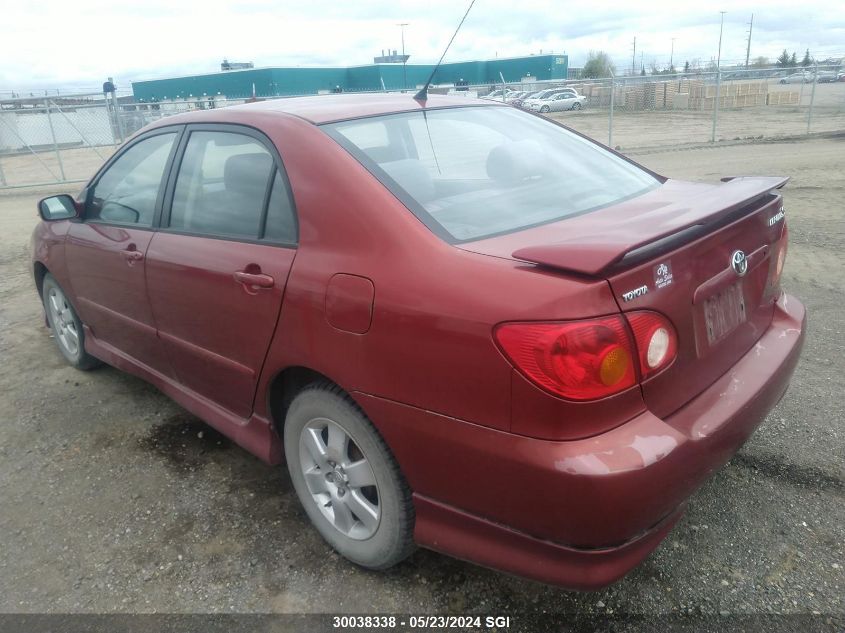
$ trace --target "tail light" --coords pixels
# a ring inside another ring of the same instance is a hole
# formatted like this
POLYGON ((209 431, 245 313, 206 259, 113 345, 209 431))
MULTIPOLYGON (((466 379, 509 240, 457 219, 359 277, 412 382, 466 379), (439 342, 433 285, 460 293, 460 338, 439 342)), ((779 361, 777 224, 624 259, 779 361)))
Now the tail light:
POLYGON ((635 355, 631 339, 623 318, 619 315, 592 320, 554 323, 505 323, 495 329, 495 337, 505 354, 521 372, 538 385, 557 395, 574 400, 590 400, 602 398, 626 389, 637 383, 633 361, 635 355))
POLYGON ((544 323, 506 323, 495 327, 494 336, 507 358, 531 381, 558 396, 579 401, 600 399, 625 390, 668 367, 677 355, 677 336, 673 327, 665 317, 653 312, 643 311, 582 321, 544 323))
POLYGON ((663 370, 673 361, 677 354, 677 336, 674 328, 664 316, 655 312, 644 311, 626 313, 626 317, 632 330, 638 352, 640 379, 644 380, 663 370))

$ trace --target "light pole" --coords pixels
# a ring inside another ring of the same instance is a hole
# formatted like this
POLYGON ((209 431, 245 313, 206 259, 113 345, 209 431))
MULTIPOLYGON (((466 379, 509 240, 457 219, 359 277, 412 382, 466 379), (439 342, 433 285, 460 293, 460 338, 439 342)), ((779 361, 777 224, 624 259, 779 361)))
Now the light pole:
POLYGON ((672 39, 671 37, 671 42, 670 63, 670 71, 674 70, 673 65, 673 58, 674 46, 674 42, 677 38, 673 37, 672 39))
POLYGON ((406 73, 406 61, 405 57, 404 36, 404 27, 409 25, 409 23, 399 23, 398 26, 400 26, 401 34, 402 64, 403 62, 403 90, 407 88, 406 73))
POLYGON ((717 66, 716 70, 717 74, 716 93, 714 104, 714 111, 711 135, 711 143, 715 142, 716 129, 717 123, 719 105, 720 91, 720 80, 721 76, 720 67, 720 63, 721 49, 725 11, 720 11, 721 16, 719 41, 717 57, 717 66))

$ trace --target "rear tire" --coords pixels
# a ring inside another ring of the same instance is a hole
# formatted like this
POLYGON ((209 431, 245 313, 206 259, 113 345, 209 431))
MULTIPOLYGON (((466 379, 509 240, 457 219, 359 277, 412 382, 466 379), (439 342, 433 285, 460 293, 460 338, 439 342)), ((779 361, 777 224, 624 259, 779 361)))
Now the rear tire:
POLYGON ((387 445, 357 405, 339 388, 326 382, 307 387, 294 398, 287 412, 284 429, 284 446, 287 464, 295 491, 310 520, 324 539, 340 554, 355 564, 371 569, 386 569, 402 561, 414 551, 413 532, 415 516, 410 491, 387 445))
POLYGON ((43 280, 42 287, 42 299, 48 322, 59 350, 71 366, 81 370, 89 370, 102 365, 101 361, 87 353, 84 348, 85 335, 82 322, 61 288, 53 276, 47 272, 43 280))

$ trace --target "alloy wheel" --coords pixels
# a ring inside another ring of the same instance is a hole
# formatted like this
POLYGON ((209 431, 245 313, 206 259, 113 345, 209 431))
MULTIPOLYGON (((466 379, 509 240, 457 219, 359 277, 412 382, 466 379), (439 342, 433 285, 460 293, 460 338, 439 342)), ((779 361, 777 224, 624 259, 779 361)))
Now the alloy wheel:
POLYGON ((326 519, 342 534, 356 540, 364 540, 374 536, 381 518, 380 497, 374 472, 367 458, 346 430, 335 421, 325 418, 316 418, 309 421, 302 429, 299 442, 300 466, 306 485, 313 501, 326 519))
POLYGON ((77 328, 77 323, 71 307, 62 291, 56 287, 51 287, 48 293, 48 308, 50 319, 59 343, 70 356, 76 356, 79 352, 80 333, 77 328))

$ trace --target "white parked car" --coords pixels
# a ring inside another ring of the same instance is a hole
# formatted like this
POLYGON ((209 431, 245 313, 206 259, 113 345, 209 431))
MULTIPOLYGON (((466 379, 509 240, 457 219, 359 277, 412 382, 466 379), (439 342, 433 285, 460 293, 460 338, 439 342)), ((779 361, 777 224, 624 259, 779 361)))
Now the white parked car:
MULTIPOLYGON (((499 89, 493 91, 486 95, 480 98, 501 101, 503 100, 503 90, 499 89)), ((504 95, 505 99, 515 92, 515 91, 508 89, 504 89, 504 95)))
POLYGON ((542 113, 546 113, 554 111, 581 110, 586 100, 585 96, 579 94, 573 90, 567 89, 566 91, 554 94, 540 100, 531 100, 528 104, 531 110, 538 111, 542 113))

